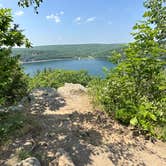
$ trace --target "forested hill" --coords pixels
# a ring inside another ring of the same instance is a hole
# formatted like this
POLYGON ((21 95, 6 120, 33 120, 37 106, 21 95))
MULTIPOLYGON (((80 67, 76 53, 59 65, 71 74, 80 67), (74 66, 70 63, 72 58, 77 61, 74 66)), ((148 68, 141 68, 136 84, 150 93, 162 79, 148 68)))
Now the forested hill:
POLYGON ((124 46, 125 48, 125 44, 79 44, 77 45, 56 45, 40 46, 36 46, 32 48, 28 49, 29 48, 14 48, 13 51, 13 55, 21 55, 21 61, 26 62, 42 60, 56 59, 67 58, 87 58, 85 57, 94 58, 98 58, 107 57, 113 49, 114 50, 121 50, 124 46))

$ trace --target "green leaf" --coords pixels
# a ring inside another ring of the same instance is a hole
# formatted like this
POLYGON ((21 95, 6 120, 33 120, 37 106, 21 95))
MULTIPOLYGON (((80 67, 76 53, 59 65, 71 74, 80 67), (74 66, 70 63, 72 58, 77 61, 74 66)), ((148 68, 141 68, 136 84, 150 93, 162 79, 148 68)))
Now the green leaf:
POLYGON ((149 116, 152 120, 157 121, 157 118, 154 114, 150 113, 149 112, 149 116))
POLYGON ((138 123, 138 121, 136 117, 135 117, 131 119, 130 122, 131 125, 136 126, 138 123))

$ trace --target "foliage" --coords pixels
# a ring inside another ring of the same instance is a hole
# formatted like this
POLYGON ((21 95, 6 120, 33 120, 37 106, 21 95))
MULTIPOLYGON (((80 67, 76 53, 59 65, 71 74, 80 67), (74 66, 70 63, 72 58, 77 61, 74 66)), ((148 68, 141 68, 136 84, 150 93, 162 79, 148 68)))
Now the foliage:
POLYGON ((16 101, 22 97, 26 92, 26 80, 23 73, 19 63, 19 58, 18 56, 12 57, 11 54, 11 47, 25 45, 28 47, 30 44, 26 37, 22 34, 22 30, 20 30, 18 25, 13 24, 13 19, 11 15, 11 10, 9 9, 0 9, 0 105, 3 105, 10 104, 16 101))
POLYGON ((21 46, 25 44, 26 47, 30 47, 30 43, 26 37, 22 34, 22 30, 20 30, 18 25, 17 24, 13 24, 13 19, 11 13, 11 9, 6 9, 1 8, 0 11, 0 48, 4 47, 2 46, 8 47, 21 46))
POLYGON ((36 150, 30 149, 24 148, 26 149, 23 148, 19 150, 18 150, 17 154, 18 156, 18 160, 21 161, 26 159, 30 157, 35 157, 42 163, 44 161, 46 161, 46 154, 43 153, 43 152, 36 150))
POLYGON ((29 131, 36 127, 36 128, 40 129, 39 128, 34 122, 34 119, 28 115, 22 112, 0 112, 0 143, 2 143, 8 140, 13 138, 11 137, 17 137, 21 135, 23 135, 29 131))
POLYGON ((26 94, 27 88, 27 81, 26 77, 23 72, 18 60, 18 57, 12 57, 10 56, 11 52, 10 49, 8 49, 3 48, 0 52, 0 105, 9 105, 19 100, 26 94))
POLYGON ((145 6, 148 10, 144 15, 145 20, 138 23, 133 27, 134 31, 133 35, 135 40, 134 42, 129 44, 128 48, 123 51, 126 53, 122 55, 114 53, 111 60, 118 65, 109 72, 104 80, 99 80, 90 84, 90 93, 94 96, 94 100, 104 108, 104 110, 111 114, 120 121, 125 124, 130 124, 145 132, 148 132, 152 135, 158 136, 159 138, 166 139, 166 135, 162 133, 162 130, 166 124, 166 77, 165 62, 164 58, 166 51, 163 42, 165 35, 165 29, 162 27, 166 25, 160 19, 166 16, 166 9, 164 5, 165 0, 149 0, 145 2, 145 6), (160 130, 161 132, 157 132, 160 130))
POLYGON ((40 72, 37 73, 34 77, 30 78, 29 83, 29 88, 31 89, 39 87, 50 87, 57 88, 64 85, 66 83, 76 83, 81 84, 85 86, 89 83, 88 82, 93 78, 85 71, 75 71, 61 70, 57 70, 45 69, 44 71, 40 72))
POLYGON ((36 14, 37 13, 39 12, 37 10, 40 5, 43 1, 44 0, 19 0, 18 3, 18 5, 22 7, 26 7, 33 6, 35 10, 36 14))
POLYGON ((26 151, 28 150, 21 149, 18 153, 18 159, 21 161, 26 159, 30 157, 34 157, 31 151, 26 151))

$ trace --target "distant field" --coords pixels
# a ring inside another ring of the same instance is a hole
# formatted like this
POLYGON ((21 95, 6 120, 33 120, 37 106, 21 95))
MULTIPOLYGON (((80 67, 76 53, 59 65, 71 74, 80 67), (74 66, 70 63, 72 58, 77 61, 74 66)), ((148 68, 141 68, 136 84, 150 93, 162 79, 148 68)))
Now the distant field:
POLYGON ((57 45, 41 46, 37 46, 29 49, 25 48, 15 48, 11 51, 13 51, 13 55, 20 55, 21 57, 21 61, 26 62, 44 60, 56 59, 71 58, 104 58, 109 56, 111 51, 114 50, 122 50, 123 46, 124 48, 126 44, 80 44, 78 45, 57 45))

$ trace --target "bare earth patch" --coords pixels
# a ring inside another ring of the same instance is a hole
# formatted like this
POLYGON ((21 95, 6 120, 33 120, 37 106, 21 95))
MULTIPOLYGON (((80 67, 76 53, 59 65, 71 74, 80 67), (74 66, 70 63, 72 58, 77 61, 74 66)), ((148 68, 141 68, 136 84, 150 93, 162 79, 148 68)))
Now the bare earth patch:
POLYGON ((31 102, 29 111, 36 119, 41 126, 41 131, 34 131, 21 138, 16 139, 7 146, 1 147, 0 156, 0 165, 5 166, 14 166, 18 161, 18 155, 20 150, 23 150, 38 158, 43 166, 54 165, 58 165, 57 160, 60 164, 59 150, 64 152, 76 166, 142 166, 162 166, 166 165, 166 143, 158 141, 155 144, 147 140, 140 136, 138 137, 133 136, 131 129, 128 127, 123 126, 114 121, 103 112, 94 110, 87 95, 85 88, 80 85, 70 84, 65 84, 65 86, 58 89, 57 91, 51 88, 42 88, 34 90, 31 95, 31 102))

